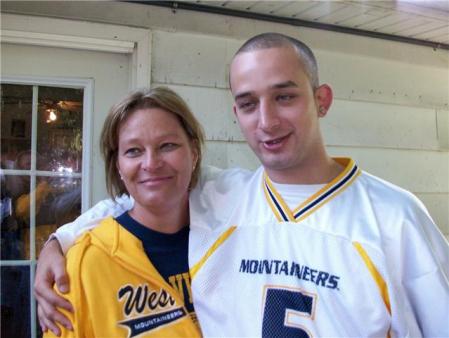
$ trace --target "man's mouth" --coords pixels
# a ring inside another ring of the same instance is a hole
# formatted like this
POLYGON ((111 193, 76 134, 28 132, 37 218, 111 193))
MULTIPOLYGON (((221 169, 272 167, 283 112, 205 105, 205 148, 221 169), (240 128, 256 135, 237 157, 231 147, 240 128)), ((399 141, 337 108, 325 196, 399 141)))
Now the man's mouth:
POLYGON ((291 134, 287 134, 287 135, 277 138, 264 141, 262 143, 266 149, 271 150, 276 150, 280 148, 285 142, 290 135, 291 134))

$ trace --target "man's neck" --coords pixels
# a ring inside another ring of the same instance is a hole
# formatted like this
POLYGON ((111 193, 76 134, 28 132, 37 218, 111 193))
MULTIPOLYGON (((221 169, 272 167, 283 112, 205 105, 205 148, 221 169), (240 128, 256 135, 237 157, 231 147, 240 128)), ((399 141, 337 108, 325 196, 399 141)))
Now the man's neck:
POLYGON ((327 157, 317 161, 308 163, 300 167, 296 167, 291 169, 274 169, 264 167, 269 177, 273 182, 283 184, 326 184, 330 182, 344 170, 344 167, 330 157, 326 156, 327 157))

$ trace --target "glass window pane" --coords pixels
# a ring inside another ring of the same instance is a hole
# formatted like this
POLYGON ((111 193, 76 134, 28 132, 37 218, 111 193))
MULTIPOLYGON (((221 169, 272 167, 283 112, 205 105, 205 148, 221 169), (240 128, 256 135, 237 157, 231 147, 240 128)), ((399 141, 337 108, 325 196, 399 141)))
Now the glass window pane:
POLYGON ((77 178, 63 177, 38 177, 36 191, 36 252, 38 256, 45 242, 51 233, 55 231, 59 226, 72 221, 81 214, 81 179, 77 178))
POLYGON ((47 87, 39 87, 38 102, 38 112, 37 145, 38 157, 37 170, 43 170, 63 172, 81 172, 82 164, 82 141, 83 97, 83 89, 47 87))
POLYGON ((14 267, 10 266, 1 266, 1 281, 2 285, 1 300, 1 337, 31 337, 30 322, 30 268, 27 266, 18 266, 14 267))
POLYGON ((23 85, 1 84, 1 167, 5 169, 17 169, 30 170, 30 157, 26 155, 31 151, 31 136, 32 114, 32 86, 23 85))
POLYGON ((25 247, 29 245, 25 234, 29 232, 30 216, 30 177, 18 175, 6 175, 2 177, 1 188, 1 260, 11 260, 30 259, 25 247))
MULTIPOLYGON (((60 226, 75 219, 81 212, 82 135, 83 117, 83 89, 63 88, 44 86, 1 84, 1 168, 8 171, 1 171, 1 247, 0 257, 3 262, 14 260, 29 260, 38 256, 48 236, 60 226), (34 229, 36 253, 30 252, 31 229, 34 229), (38 89, 34 100, 38 107, 33 107, 33 87, 38 89), (56 176, 50 173, 44 173, 40 171, 53 171, 61 174, 56 176), (36 166, 31 166, 32 158, 36 160, 36 166), (32 156, 32 149, 36 149, 36 154, 32 156), (31 144, 32 140, 37 140, 37 144, 31 144)), ((31 337, 31 311, 30 298, 35 299, 30 292, 30 267, 35 263, 31 262, 25 267, 22 263, 8 262, 14 266, 1 266, 1 337, 31 337)), ((37 335, 41 336, 40 328, 37 326, 37 335)))

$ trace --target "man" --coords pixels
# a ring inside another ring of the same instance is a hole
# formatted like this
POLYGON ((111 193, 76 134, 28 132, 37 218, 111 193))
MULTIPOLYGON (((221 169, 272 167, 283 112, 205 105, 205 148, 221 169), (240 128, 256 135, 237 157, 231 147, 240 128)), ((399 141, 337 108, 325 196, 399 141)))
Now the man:
MULTIPOLYGON (((364 172, 351 159, 332 159, 326 152, 318 120, 325 116, 332 102, 332 89, 327 85, 319 85, 316 61, 310 49, 299 41, 280 34, 266 33, 248 40, 235 55, 230 68, 230 86, 235 101, 234 110, 245 138, 263 165, 254 173, 236 170, 205 174, 200 188, 191 193, 190 205, 191 229, 189 255, 195 309, 205 336, 303 336, 448 336, 447 314, 449 310, 448 246, 421 203, 409 193, 364 172)), ((44 273, 38 272, 37 285, 42 284, 44 273)), ((63 275, 54 267, 45 272, 63 275)))

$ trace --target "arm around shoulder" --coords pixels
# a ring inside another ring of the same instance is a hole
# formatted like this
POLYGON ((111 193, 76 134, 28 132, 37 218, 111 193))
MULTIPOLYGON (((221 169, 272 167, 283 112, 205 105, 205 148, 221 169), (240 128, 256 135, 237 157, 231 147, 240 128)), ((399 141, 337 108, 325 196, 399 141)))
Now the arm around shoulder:
POLYGON ((120 215, 124 212, 131 209, 134 203, 133 199, 126 195, 122 195, 114 200, 110 199, 100 201, 90 209, 82 214, 72 222, 61 226, 54 234, 61 246, 63 252, 66 253, 70 247, 74 244, 77 238, 86 231, 91 229, 98 225, 100 221, 106 217, 111 216, 116 217, 120 215))
MULTIPOLYGON (((86 307, 85 297, 82 284, 82 266, 84 254, 88 246, 89 242, 88 237, 87 240, 81 239, 76 245, 71 248, 67 254, 67 259, 66 268, 68 277, 70 281, 70 291, 64 294, 60 293, 56 287, 54 289, 55 293, 64 298, 73 305, 73 313, 64 309, 58 309, 69 319, 72 324, 73 330, 69 330, 63 326, 59 325, 61 332, 60 337, 71 337, 82 338, 93 337, 90 327, 89 314, 86 307)), ((44 336, 45 338, 56 337, 50 330, 44 336)))

